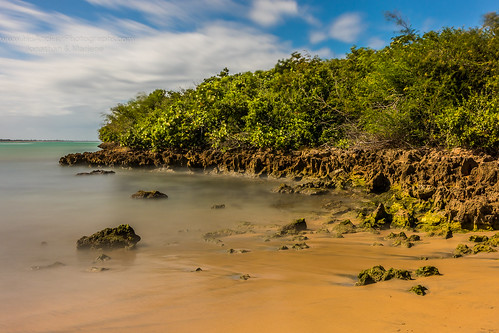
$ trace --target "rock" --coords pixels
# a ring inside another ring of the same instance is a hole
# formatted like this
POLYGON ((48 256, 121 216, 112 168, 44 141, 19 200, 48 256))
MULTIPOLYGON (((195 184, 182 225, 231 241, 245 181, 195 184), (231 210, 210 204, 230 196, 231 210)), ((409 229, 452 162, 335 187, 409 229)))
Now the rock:
POLYGON ((281 185, 277 188, 273 190, 273 192, 289 194, 293 194, 295 192, 293 187, 290 186, 286 184, 279 184, 281 185))
POLYGON ((105 254, 102 254, 98 256, 95 260, 97 262, 104 262, 112 259, 110 258, 112 257, 110 257, 105 254))
POLYGON ((87 270, 90 272, 102 272, 110 270, 109 268, 99 267, 92 267, 87 270))
POLYGON ((464 176, 469 176, 474 168, 478 167, 478 163, 471 157, 467 157, 462 163, 461 168, 461 175, 464 176))
POLYGON ((406 234, 403 232, 399 232, 401 233, 396 234, 392 232, 390 234, 385 237, 385 239, 395 239, 406 240, 408 238, 406 234))
POLYGON ((240 278, 242 280, 247 280, 251 278, 252 277, 248 274, 243 274, 245 275, 241 275, 240 278))
POLYGON ((496 252, 498 251, 489 245, 485 244, 476 244, 472 249, 472 253, 474 254, 483 253, 487 253, 496 252))
POLYGON ((204 271, 199 267, 197 268, 196 268, 195 272, 197 272, 204 271))
POLYGON ((53 263, 48 265, 42 266, 31 266, 31 270, 35 270, 48 269, 56 268, 66 266, 65 264, 57 261, 53 263))
POLYGON ((165 194, 161 192, 155 190, 153 191, 146 191, 140 190, 133 194, 132 194, 131 198, 138 199, 165 199, 169 197, 165 194))
POLYGON ((281 228, 278 233, 280 235, 293 234, 297 234, 301 231, 305 231, 307 229, 307 225, 305 220, 304 218, 300 218, 282 227, 281 228))
POLYGON ((225 208, 225 204, 220 204, 218 205, 214 205, 210 208, 213 209, 223 209, 225 208))
POLYGON ((128 248, 126 249, 134 248, 137 243, 141 240, 140 236, 136 235, 132 227, 128 225, 121 225, 115 228, 106 228, 90 236, 84 236, 77 241, 77 249, 107 249, 128 248))
POLYGON ((297 243, 292 246, 292 248, 298 250, 307 249, 310 247, 304 242, 300 243, 297 243))
POLYGON ((289 250, 289 249, 286 245, 284 245, 282 246, 277 250, 289 250))
POLYGON ((393 278, 396 278, 404 280, 411 280, 412 278, 410 272, 406 270, 402 270, 391 268, 387 271, 383 266, 379 265, 366 270, 365 270, 358 274, 358 281, 355 286, 361 286, 365 285, 389 280, 393 278))
POLYGON ((419 235, 411 235, 408 239, 408 241, 412 242, 417 241, 421 241, 421 239, 419 235))
POLYGON ((441 275, 438 269, 434 266, 425 266, 419 268, 415 271, 415 275, 421 277, 425 277, 437 275, 441 275))
POLYGON ((87 172, 77 173, 76 176, 96 175, 104 175, 115 174, 115 172, 114 171, 98 170, 94 170, 90 172, 87 172))
POLYGON ((339 234, 345 234, 352 233, 356 233, 356 226, 349 220, 343 220, 336 224, 332 227, 332 230, 339 234))
POLYGON ((490 239, 485 235, 473 235, 469 237, 469 241, 477 243, 484 242, 488 241, 490 239))
POLYGON ((470 249, 467 245, 463 244, 459 244, 456 248, 453 253, 453 257, 456 258, 463 257, 461 256, 467 255, 472 253, 472 249, 470 249))
POLYGON ((369 229, 371 228, 376 229, 385 229, 389 227, 391 222, 391 215, 387 213, 383 204, 384 203, 380 203, 374 212, 369 216, 361 223, 361 227, 369 229))
POLYGON ((378 172, 368 183, 367 186, 368 192, 378 194, 383 193, 389 190, 390 186, 390 181, 382 172, 378 172))
POLYGON ((421 285, 418 285, 411 287, 412 288, 408 291, 415 293, 417 295, 423 296, 426 295, 427 288, 421 285))

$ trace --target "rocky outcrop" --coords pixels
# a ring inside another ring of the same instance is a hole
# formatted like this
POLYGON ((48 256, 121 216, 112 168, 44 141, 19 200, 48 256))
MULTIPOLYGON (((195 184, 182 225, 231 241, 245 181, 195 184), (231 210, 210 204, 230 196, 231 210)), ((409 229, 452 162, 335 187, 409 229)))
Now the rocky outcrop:
MULTIPOLYGON (((218 172, 246 173, 257 176, 286 177, 297 179, 304 177, 311 177, 323 180, 329 188, 360 184, 370 192, 380 194, 394 187, 398 190, 421 202, 431 203, 431 210, 424 216, 425 224, 436 225, 450 224, 457 222, 462 229, 472 230, 487 229, 499 229, 499 159, 486 155, 478 155, 466 150, 456 149, 450 151, 435 149, 386 149, 382 150, 356 149, 310 149, 301 151, 241 150, 236 149, 224 151, 215 150, 193 151, 168 150, 160 152, 138 151, 120 148, 114 148, 91 153, 80 153, 67 155, 60 159, 60 165, 79 165, 141 167, 186 167, 218 172)), ((392 222, 398 227, 411 228, 422 221, 416 221, 412 211, 401 212, 397 215, 391 214, 392 222)), ((294 193, 303 191, 312 194, 322 190, 313 186, 306 188, 292 186, 281 188, 280 192, 294 193)))
POLYGON ((127 249, 134 248, 137 243, 141 240, 140 236, 136 235, 134 229, 128 225, 121 225, 115 228, 107 228, 95 233, 90 236, 82 236, 77 242, 77 249, 110 249, 125 248, 127 249))
POLYGON ((149 191, 140 190, 135 193, 131 195, 131 198, 136 199, 165 199, 169 197, 165 194, 157 190, 149 191))
POLYGON ((115 172, 114 171, 102 170, 94 170, 90 172, 85 172, 77 173, 76 176, 80 176, 95 175, 104 175, 115 174, 115 172))

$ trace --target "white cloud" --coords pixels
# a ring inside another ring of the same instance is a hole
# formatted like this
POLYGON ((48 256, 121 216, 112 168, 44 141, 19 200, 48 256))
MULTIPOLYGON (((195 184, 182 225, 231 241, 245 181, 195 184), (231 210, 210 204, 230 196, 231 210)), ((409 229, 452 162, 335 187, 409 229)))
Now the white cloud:
POLYGON ((95 6, 100 6, 112 9, 117 9, 124 8, 136 11, 142 13, 148 21, 159 26, 174 26, 178 24, 187 23, 192 24, 197 23, 210 14, 217 13, 231 13, 232 15, 245 12, 244 7, 232 0, 185 0, 181 1, 169 0, 85 0, 89 3, 95 6))
POLYGON ((254 0, 252 8, 249 15, 250 19, 259 24, 263 26, 271 26, 276 24, 281 21, 283 16, 298 16, 298 5, 296 1, 288 0, 254 0))
POLYGON ((311 33, 310 33, 309 37, 310 43, 315 44, 319 43, 327 39, 328 37, 329 36, 325 33, 321 31, 315 31, 311 33))
POLYGON ((380 49, 386 46, 386 42, 383 40, 377 37, 373 37, 369 39, 368 43, 368 47, 372 48, 373 49, 380 49))
POLYGON ((329 32, 329 36, 334 39, 347 43, 352 43, 356 41, 359 36, 364 30, 365 28, 363 23, 361 14, 357 13, 345 13, 336 19, 332 24, 329 32))
POLYGON ((46 13, 29 6, 27 12, 22 7, 8 10, 0 34, 0 43, 22 55, 17 59, 0 57, 0 89, 2 96, 0 107, 0 137, 23 138, 48 138, 95 139, 97 127, 101 121, 100 115, 119 102, 124 102, 142 91, 148 92, 158 88, 175 90, 181 87, 189 87, 207 77, 215 74, 225 67, 229 68, 231 73, 270 68, 277 60, 289 56, 292 46, 281 42, 273 35, 265 34, 241 25, 231 25, 225 22, 207 24, 193 31, 178 33, 157 30, 134 21, 115 19, 108 19, 97 24, 74 19, 63 15, 49 15, 51 20, 47 19, 46 13), (42 23, 48 26, 49 35, 40 33, 37 27, 42 23), (134 38, 122 40, 123 34, 134 38))

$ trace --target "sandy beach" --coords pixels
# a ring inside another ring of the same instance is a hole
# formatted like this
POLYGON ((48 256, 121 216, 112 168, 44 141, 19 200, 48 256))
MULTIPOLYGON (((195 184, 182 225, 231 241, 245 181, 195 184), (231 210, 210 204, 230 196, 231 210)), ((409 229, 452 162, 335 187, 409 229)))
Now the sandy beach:
MULTIPOLYGON (((1 329, 6 332, 256 332, 496 332, 499 322, 497 316, 499 285, 497 253, 472 255, 461 258, 452 258, 452 252, 459 243, 468 243, 469 234, 456 234, 449 240, 420 233, 421 239, 411 248, 395 247, 385 237, 395 230, 387 230, 377 234, 366 232, 347 234, 342 239, 316 231, 324 227, 324 216, 308 217, 309 229, 306 233, 308 249, 296 250, 290 248, 294 243, 292 236, 268 239, 276 231, 276 226, 246 226, 250 232, 220 238, 221 242, 205 242, 197 235, 187 242, 166 244, 162 249, 149 250, 146 246, 133 251, 116 250, 109 253, 113 260, 96 266, 107 266, 109 271, 92 273, 66 267, 35 272, 45 278, 62 273, 85 276, 85 285, 79 277, 62 285, 63 293, 48 289, 35 293, 31 303, 18 310, 3 302, 0 309, 5 319, 1 329), (412 270, 431 264, 439 269, 441 276, 415 277, 410 281, 392 280, 364 286, 355 286, 358 272, 376 265, 412 270), (418 284, 428 287, 426 296, 415 295, 407 290, 418 284), (277 250, 281 245, 288 245, 290 250, 277 250), (239 278, 246 274, 250 275, 247 280, 239 278)), ((81 262, 88 262, 97 252, 81 254, 81 262)), ((44 278, 30 288, 44 288, 44 278)))

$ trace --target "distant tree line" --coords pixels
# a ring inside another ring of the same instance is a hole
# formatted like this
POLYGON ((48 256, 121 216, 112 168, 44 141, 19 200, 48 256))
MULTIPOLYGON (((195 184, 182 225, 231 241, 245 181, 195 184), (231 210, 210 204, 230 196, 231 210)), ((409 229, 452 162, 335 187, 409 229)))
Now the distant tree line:
MULTIPOLYGON (((140 95, 125 104, 119 104, 112 108, 99 132, 102 142, 115 142, 131 148, 160 150, 170 148, 202 149, 211 148, 225 149, 234 147, 251 148, 298 149, 304 147, 335 146, 340 147, 363 144, 481 148, 490 151, 499 149, 499 43, 497 35, 499 31, 499 13, 484 14, 484 25, 478 28, 446 28, 420 35, 402 21, 397 22, 402 27, 400 35, 393 38, 390 45, 380 50, 353 47, 344 59, 322 59, 294 52, 288 59, 280 60, 271 70, 230 74, 226 68, 217 75, 206 79, 194 88, 176 91, 156 90, 147 95, 140 95)), ((398 20, 394 13, 389 18, 398 20)))

